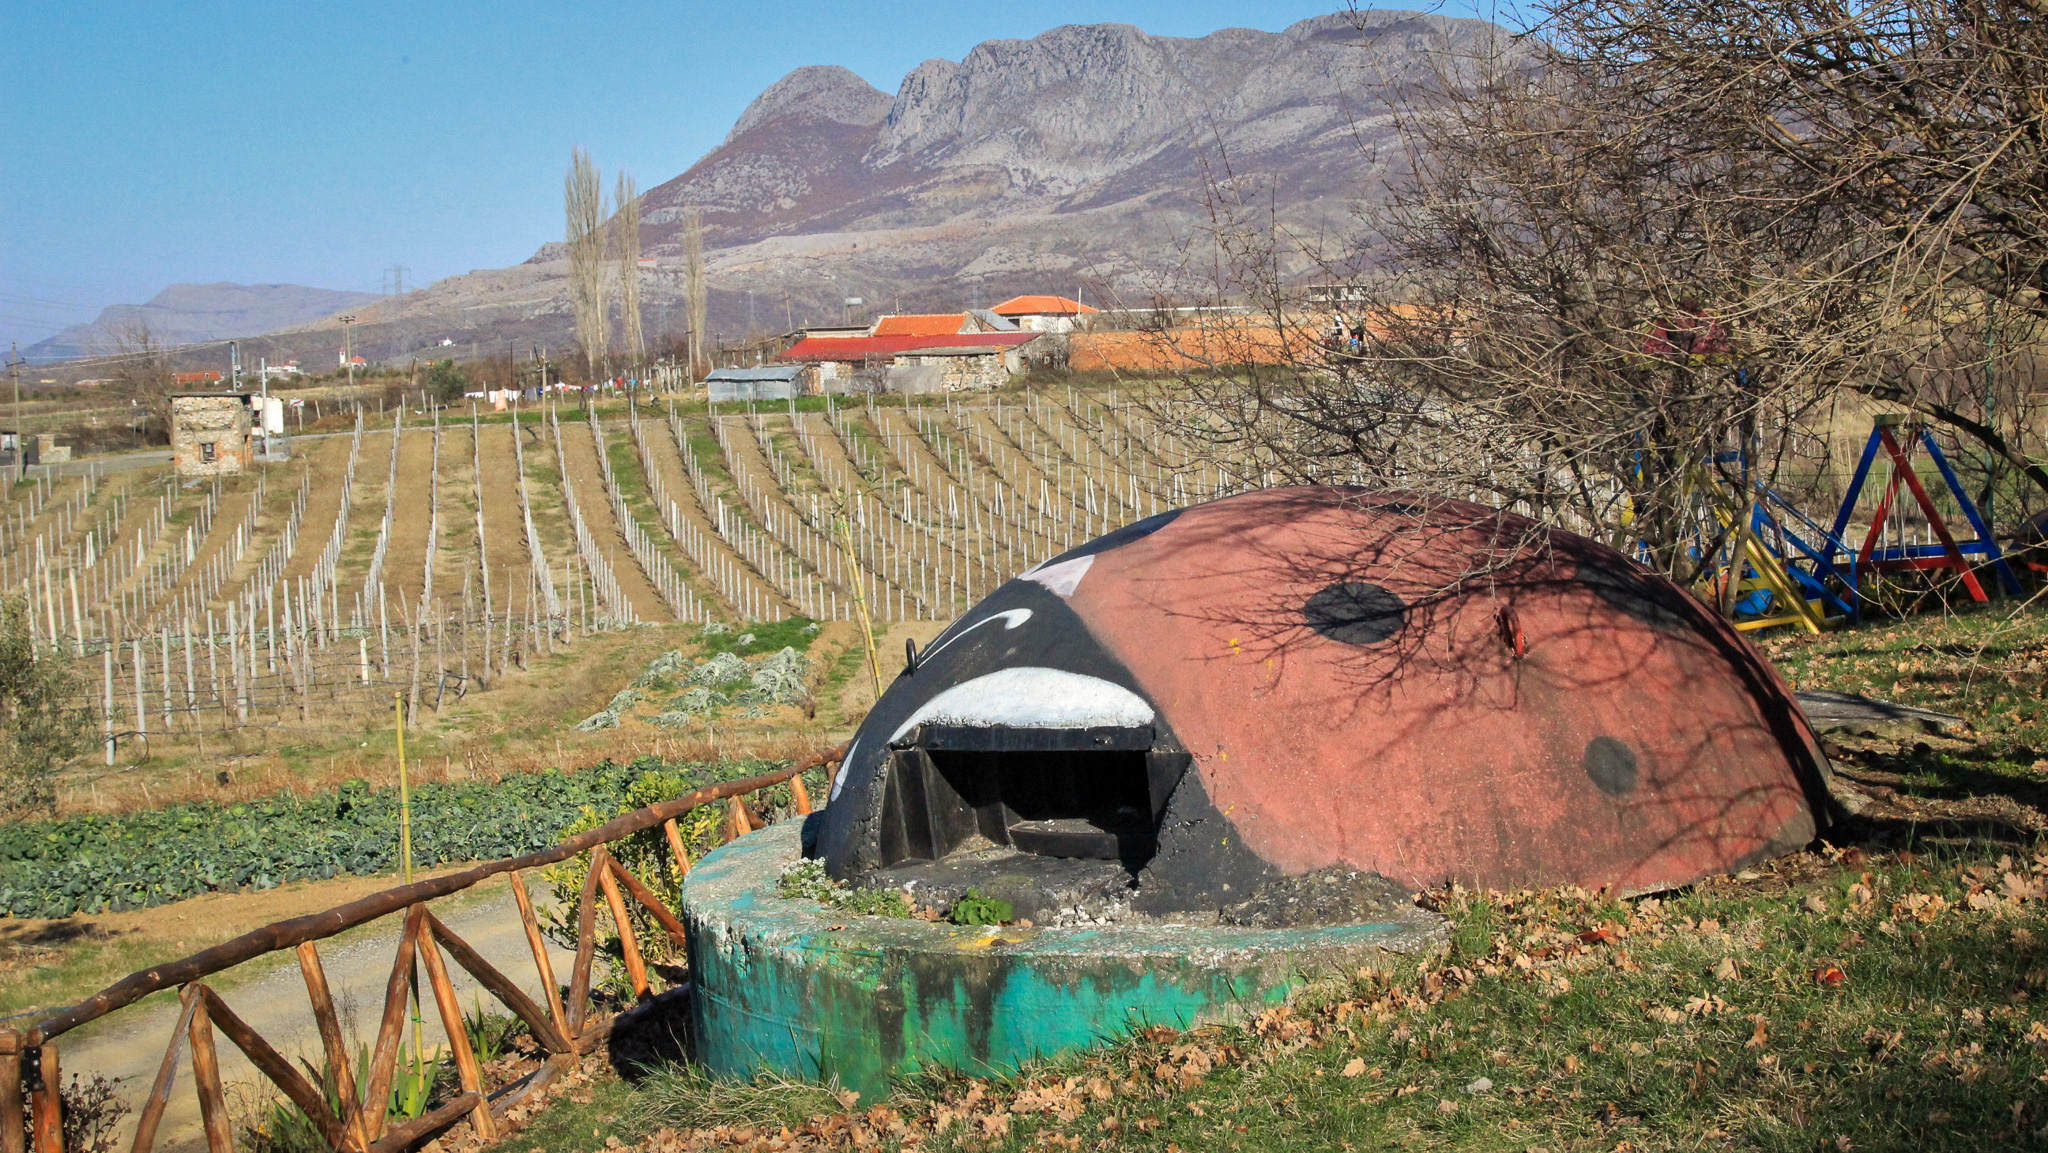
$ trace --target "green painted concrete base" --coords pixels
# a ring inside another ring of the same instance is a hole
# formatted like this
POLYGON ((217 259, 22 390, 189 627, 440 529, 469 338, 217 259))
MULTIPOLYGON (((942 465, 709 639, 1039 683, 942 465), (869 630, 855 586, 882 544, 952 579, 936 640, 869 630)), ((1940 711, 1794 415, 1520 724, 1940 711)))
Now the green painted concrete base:
POLYGON ((1283 1001, 1308 979, 1438 947, 1444 938, 1440 921, 1421 911, 1395 922, 1303 929, 1155 925, 1076 928, 985 928, 855 916, 777 895, 777 873, 799 855, 799 826, 794 820, 741 838, 700 860, 684 883, 683 904, 695 990, 692 1006, 696 1053, 714 1075, 745 1079, 764 1072, 842 1083, 872 1102, 886 1092, 891 1078, 934 1064, 977 1075, 1008 1074, 1030 1059, 1106 1044, 1138 1028, 1232 1019, 1283 1001))

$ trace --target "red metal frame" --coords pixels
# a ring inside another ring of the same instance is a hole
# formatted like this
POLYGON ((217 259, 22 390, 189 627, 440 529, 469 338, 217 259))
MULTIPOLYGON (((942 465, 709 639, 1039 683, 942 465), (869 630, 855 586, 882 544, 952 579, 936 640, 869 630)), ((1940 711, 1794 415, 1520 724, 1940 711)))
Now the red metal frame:
POLYGON ((1858 568, 1891 571, 1927 569, 1949 569, 1958 573, 1974 600, 1988 603, 1988 596, 1911 466, 1909 453, 1898 444, 1890 427, 1880 426, 1876 432, 1894 467, 1858 554, 1858 568), (1891 507, 1902 481, 1909 489, 1944 549, 1944 555, 1873 562, 1872 557, 1891 507))

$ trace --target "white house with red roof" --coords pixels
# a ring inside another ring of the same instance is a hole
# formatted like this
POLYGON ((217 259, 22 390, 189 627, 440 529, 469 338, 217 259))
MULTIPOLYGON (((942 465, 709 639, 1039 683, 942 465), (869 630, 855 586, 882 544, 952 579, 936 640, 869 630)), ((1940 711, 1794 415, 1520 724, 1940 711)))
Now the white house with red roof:
POLYGON ((1071 332, 1080 325, 1080 317, 1101 311, 1076 300, 1054 295, 1021 295, 1002 302, 987 310, 1015 324, 1019 329, 1032 332, 1059 334, 1071 332))

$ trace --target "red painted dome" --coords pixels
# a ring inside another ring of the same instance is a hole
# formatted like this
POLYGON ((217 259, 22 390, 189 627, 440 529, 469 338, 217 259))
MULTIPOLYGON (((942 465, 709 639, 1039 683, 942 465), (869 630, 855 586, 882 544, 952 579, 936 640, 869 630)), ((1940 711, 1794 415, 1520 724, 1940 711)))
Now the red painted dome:
POLYGON ((1612 885, 1623 891, 1675 886, 1797 848, 1813 838, 1826 767, 1793 697, 1772 668, 1722 618, 1610 548, 1483 505, 1338 487, 1270 489, 1179 510, 1109 534, 1010 581, 929 645, 916 668, 897 678, 858 735, 818 847, 840 875, 950 850, 942 833, 889 846, 892 780, 923 755, 933 767, 921 796, 958 793, 983 838, 1023 850, 1062 843, 1041 830, 1110 828, 1105 798, 1057 814, 1059 787, 1086 792, 1092 768, 1041 797, 1021 784, 974 784, 972 773, 1018 782, 1029 747, 1140 749, 1150 785, 1134 786, 1118 811, 1142 810, 1150 797, 1150 833, 1124 832, 1122 855, 1136 905, 1166 910, 1230 903, 1263 882, 1332 868, 1371 871, 1406 886, 1612 885))

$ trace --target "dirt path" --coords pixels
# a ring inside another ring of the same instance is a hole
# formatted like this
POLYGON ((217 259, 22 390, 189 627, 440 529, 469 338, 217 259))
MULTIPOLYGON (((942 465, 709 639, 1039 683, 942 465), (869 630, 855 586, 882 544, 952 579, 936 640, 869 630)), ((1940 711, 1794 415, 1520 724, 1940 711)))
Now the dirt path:
POLYGON ((393 604, 405 604, 409 613, 418 612, 416 603, 422 592, 427 541, 432 519, 430 502, 434 436, 431 424, 408 428, 401 439, 391 536, 381 577, 393 604))
MULTIPOLYGON (((116 1082, 118 1095, 139 1112, 176 1021, 178 1004, 162 997, 156 1003, 125 1009, 64 1036, 58 1043, 65 1072, 98 1073, 116 1082)), ((209 981, 244 1020, 287 1056, 320 1060, 320 1048, 294 954, 284 951, 251 962, 209 981)), ((373 1039, 400 922, 396 914, 320 943, 322 960, 351 1048, 373 1039)), ((435 915, 536 1000, 544 995, 509 889, 501 877, 435 905, 435 915)), ((188 1062, 183 1060, 158 1139, 158 1148, 168 1150, 203 1148, 188 1062)), ((223 1039, 217 1046, 230 1100, 254 1101, 274 1096, 240 1051, 223 1039)), ((462 1007, 495 1004, 467 973, 452 963, 447 967, 462 1007)), ((447 1039, 430 999, 420 1017, 420 1037, 430 1050, 447 1039)), ((574 955, 551 945, 550 952, 559 980, 566 980, 574 955)), ((179 912, 189 902, 149 911, 162 919, 203 916, 201 909, 179 912)), ((128 1115, 119 1136, 123 1147, 131 1139, 136 1115, 128 1115)), ((217 934, 195 928, 195 935, 208 941, 217 934)), ((367 891, 389 887, 390 878, 383 878, 367 891)), ((544 899, 545 885, 536 885, 535 899, 544 899)))
POLYGON ((486 561, 490 565, 493 609, 499 612, 524 613, 528 602, 529 558, 520 511, 516 462, 512 438, 517 433, 507 424, 482 427, 478 450, 482 469, 481 488, 486 539, 486 561))
POLYGON ((451 613, 465 607, 464 591, 467 584, 476 612, 481 610, 481 586, 477 576, 475 553, 477 542, 471 430, 466 421, 447 420, 443 424, 438 487, 439 537, 435 550, 433 585, 435 595, 451 613))
POLYGON ((561 427, 563 457, 581 516, 597 546, 611 568, 620 590, 642 622, 667 622, 674 618, 627 546, 612 509, 596 457, 596 449, 588 426, 577 422, 561 427))
MULTIPOLYGON (((773 603, 783 602, 780 594, 760 577, 717 531, 716 527, 699 500, 683 466, 673 433, 665 420, 646 419, 641 422, 641 434, 648 453, 642 467, 651 464, 658 472, 682 519, 699 530, 699 539, 729 572, 738 574, 737 579, 754 586, 756 598, 773 603)), ((720 595, 716 598, 735 614, 739 611, 730 598, 720 595)), ((711 588, 707 577, 703 587, 711 588)))
MULTIPOLYGON (((330 539, 340 508, 343 486, 335 481, 346 468, 350 443, 348 438, 336 438, 321 443, 308 463, 317 478, 312 487, 306 511, 302 519, 292 556, 287 561, 284 572, 286 579, 310 576, 330 539)), ((285 490, 282 507, 288 510, 291 491, 285 490)), ((370 438, 365 436, 364 457, 370 457, 370 438)), ((359 502, 362 494, 358 491, 351 500, 359 502)), ((367 461, 359 459, 358 466, 362 471, 367 461)), ((273 485, 272 498, 280 495, 273 485)))
POLYGON ((180 593, 190 589, 196 593, 209 569, 223 553, 231 554, 239 529, 258 495, 252 484, 245 491, 224 493, 216 511, 211 528, 196 550, 193 562, 187 566, 161 600, 157 611, 163 612, 176 607, 180 593))

